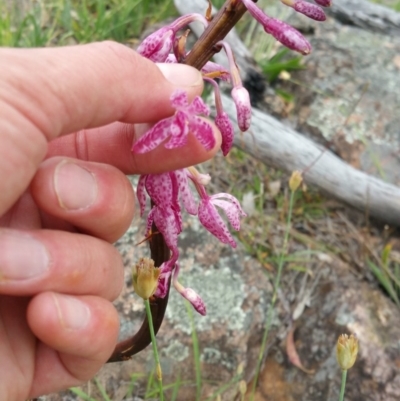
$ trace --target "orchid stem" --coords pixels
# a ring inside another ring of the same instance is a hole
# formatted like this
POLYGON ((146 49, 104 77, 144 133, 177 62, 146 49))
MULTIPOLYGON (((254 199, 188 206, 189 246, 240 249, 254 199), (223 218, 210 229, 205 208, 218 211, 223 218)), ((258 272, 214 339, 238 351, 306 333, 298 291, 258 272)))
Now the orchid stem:
MULTIPOLYGON (((227 34, 231 31, 247 10, 243 3, 237 0, 227 0, 220 9, 218 13, 214 17, 209 25, 195 44, 183 62, 185 64, 190 65, 200 70, 212 57, 216 53, 220 50, 215 45, 220 41, 224 39, 227 34)), ((257 2, 257 0, 252 1, 257 2)))
POLYGON ((160 401, 164 401, 163 387, 162 380, 162 373, 157 346, 153 323, 152 315, 150 306, 150 302, 147 298, 146 300, 144 300, 145 304, 146 312, 149 324, 149 327, 150 331, 153 350, 155 364, 156 366, 156 375, 158 380, 159 388, 160 401))

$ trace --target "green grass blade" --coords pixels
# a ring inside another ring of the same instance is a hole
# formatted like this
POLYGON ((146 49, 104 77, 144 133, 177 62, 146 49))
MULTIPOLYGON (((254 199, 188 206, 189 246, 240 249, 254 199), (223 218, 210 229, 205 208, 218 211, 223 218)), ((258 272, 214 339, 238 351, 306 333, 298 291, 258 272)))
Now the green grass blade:
POLYGON ((196 401, 199 401, 201 396, 202 382, 201 372, 200 355, 198 339, 195 325, 193 313, 192 306, 188 301, 185 301, 185 304, 189 318, 191 326, 192 336, 193 351, 195 367, 196 383, 196 401))

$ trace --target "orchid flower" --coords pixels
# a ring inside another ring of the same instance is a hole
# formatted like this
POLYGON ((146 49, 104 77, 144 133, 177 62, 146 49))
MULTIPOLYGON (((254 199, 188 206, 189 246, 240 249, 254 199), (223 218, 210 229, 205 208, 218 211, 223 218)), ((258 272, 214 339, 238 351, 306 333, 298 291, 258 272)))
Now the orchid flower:
POLYGON ((201 14, 193 13, 191 14, 185 15, 177 19, 171 24, 161 28, 144 39, 144 41, 138 46, 137 51, 139 54, 155 62, 165 62, 173 46, 176 33, 185 26, 194 21, 200 21, 207 28, 208 22, 201 14))
POLYGON ((228 58, 232 83, 233 87, 231 94, 235 104, 237 113, 237 119, 238 125, 241 131, 244 132, 248 130, 250 126, 251 120, 251 108, 250 97, 248 92, 246 88, 244 88, 241 80, 239 71, 233 56, 232 50, 228 43, 221 41, 217 44, 223 47, 228 58))
POLYGON ((223 155, 226 156, 229 152, 232 147, 233 143, 234 135, 234 130, 231 122, 226 112, 224 111, 219 86, 213 79, 205 78, 203 79, 212 84, 214 88, 214 92, 216 112, 215 123, 219 130, 220 130, 222 139, 221 148, 223 155))
POLYGON ((167 139, 170 139, 164 144, 165 148, 170 149, 181 147, 186 144, 188 134, 192 132, 206 150, 210 150, 215 146, 216 142, 211 124, 197 115, 201 114, 208 116, 210 112, 209 108, 198 95, 189 105, 187 93, 181 90, 176 90, 171 97, 171 104, 176 110, 174 115, 158 122, 137 141, 133 146, 132 151, 136 153, 146 153, 154 149, 167 139))
POLYGON ((224 211, 233 228, 238 231, 240 228, 240 216, 246 216, 237 199, 231 195, 226 193, 221 193, 211 196, 206 195, 202 199, 199 206, 198 217, 200 222, 206 229, 223 243, 231 245, 232 247, 236 247, 236 243, 219 213, 216 207, 217 206, 224 211))

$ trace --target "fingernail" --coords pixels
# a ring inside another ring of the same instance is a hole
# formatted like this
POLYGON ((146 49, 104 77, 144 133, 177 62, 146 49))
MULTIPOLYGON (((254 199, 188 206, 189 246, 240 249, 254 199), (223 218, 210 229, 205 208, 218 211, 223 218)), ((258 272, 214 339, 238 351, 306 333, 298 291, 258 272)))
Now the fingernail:
POLYGON ((192 67, 182 64, 165 64, 159 63, 157 65, 166 79, 173 84, 180 87, 185 86, 197 86, 201 85, 203 80, 200 71, 192 67))
POLYGON ((43 274, 48 270, 50 258, 45 246, 40 242, 28 234, 9 230, 0 230, 0 281, 11 280, 27 280, 43 274))
POLYGON ((65 329, 74 330, 83 329, 88 323, 90 319, 91 313, 89 307, 84 303, 74 297, 66 295, 58 294, 53 294, 54 301, 57 311, 60 323, 65 329))
POLYGON ((78 210, 86 208, 92 205, 96 199, 98 190, 97 183, 93 174, 89 171, 74 163, 67 161, 62 161, 56 168, 55 172, 54 185, 56 194, 61 207, 67 210, 78 210))

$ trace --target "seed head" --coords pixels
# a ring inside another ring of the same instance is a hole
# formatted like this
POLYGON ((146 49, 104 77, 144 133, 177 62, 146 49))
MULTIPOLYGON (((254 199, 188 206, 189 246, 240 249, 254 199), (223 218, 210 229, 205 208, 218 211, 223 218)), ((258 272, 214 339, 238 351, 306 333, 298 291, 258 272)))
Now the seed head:
POLYGON ((133 286, 136 293, 145 300, 150 298, 153 295, 157 288, 159 275, 160 275, 160 269, 155 267, 153 259, 145 258, 140 258, 139 262, 135 266, 133 272, 133 286))
POLYGON ((342 370, 347 370, 351 368, 354 364, 357 356, 358 350, 358 341, 357 337, 352 334, 349 337, 346 333, 339 336, 337 343, 336 350, 337 361, 339 365, 342 370))

